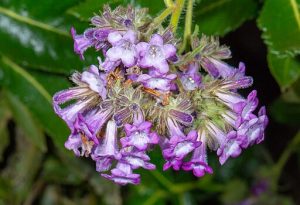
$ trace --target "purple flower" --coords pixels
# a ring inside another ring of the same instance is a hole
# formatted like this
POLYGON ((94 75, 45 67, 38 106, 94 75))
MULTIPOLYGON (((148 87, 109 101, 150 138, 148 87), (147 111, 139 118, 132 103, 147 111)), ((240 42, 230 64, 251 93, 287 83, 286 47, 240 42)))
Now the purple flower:
POLYGON ((252 119, 241 124, 238 130, 237 129, 237 133, 239 137, 243 137, 246 139, 246 143, 242 144, 243 149, 244 148, 246 148, 250 145, 253 145, 254 143, 258 144, 262 141, 264 140, 264 132, 266 127, 268 123, 268 118, 266 115, 266 111, 265 107, 261 107, 258 113, 258 117, 252 119))
POLYGON ((77 84, 78 86, 70 89, 61 91, 57 93, 53 96, 53 104, 55 112, 71 127, 78 113, 82 112, 88 108, 95 101, 99 100, 100 95, 102 99, 105 99, 106 97, 105 79, 99 72, 97 67, 91 66, 89 70, 82 73, 83 74, 77 73, 73 74, 72 78, 73 82, 77 84), (76 99, 76 102, 63 108, 60 106, 66 103, 71 101, 76 99))
POLYGON ((180 79, 184 89, 187 90, 194 90, 200 86, 201 80, 201 76, 199 72, 198 73, 199 65, 196 63, 190 63, 188 66, 187 70, 183 72, 180 76, 180 79))
POLYGON ((193 155, 190 161, 188 162, 184 162, 182 166, 183 170, 188 171, 193 170, 193 174, 197 177, 203 177, 205 174, 206 173, 212 174, 213 173, 213 169, 208 165, 207 160, 206 142, 206 138, 205 133, 203 130, 200 135, 200 137, 202 144, 194 150, 193 155))
POLYGON ((222 165, 230 158, 239 156, 244 149, 263 140, 268 119, 264 106, 259 110, 258 115, 255 111, 258 105, 257 92, 253 90, 246 98, 238 93, 238 89, 249 87, 253 82, 253 78, 245 75, 245 65, 241 62, 237 68, 233 67, 222 61, 229 58, 231 54, 228 48, 219 44, 218 39, 204 36, 200 39, 193 35, 188 49, 184 55, 176 54, 178 40, 174 36, 171 29, 160 26, 152 28, 151 18, 147 14, 146 9, 136 9, 130 6, 126 8, 120 6, 115 9, 105 6, 102 14, 94 16, 91 20, 92 28, 87 28, 82 35, 77 35, 75 29, 71 27, 71 32, 74 42, 74 51, 84 60, 84 52, 91 47, 101 52, 102 59, 98 56, 99 66, 90 66, 88 70, 81 72, 75 72, 72 77, 75 87, 56 93, 53 97, 53 106, 55 111, 69 126, 71 133, 65 144, 66 148, 73 151, 76 156, 84 156, 92 158, 96 164, 96 169, 102 176, 119 184, 139 184, 141 175, 132 172, 140 168, 151 170, 156 169, 155 165, 151 163, 148 153, 156 144, 160 144, 165 162, 163 169, 168 169, 192 171, 195 176, 200 177, 214 172, 207 162, 207 148, 216 152, 222 165), (204 69, 206 73, 200 72, 200 68, 204 69))
POLYGON ((117 127, 115 122, 110 120, 107 124, 105 135, 99 144, 95 149, 92 155, 91 154, 92 158, 96 161, 97 172, 107 171, 110 167, 113 160, 114 159, 118 159, 121 157, 120 156, 117 144, 117 127))
POLYGON ((167 60, 172 57, 176 55, 176 47, 171 44, 165 44, 164 45, 162 36, 158 35, 159 34, 154 34, 151 38, 149 43, 143 42, 137 44, 137 49, 139 54, 141 58, 140 57, 139 65, 143 68, 155 68, 159 73, 164 74, 168 73, 169 69, 169 66, 167 60))
POLYGON ((159 140, 159 138, 157 134, 153 132, 149 132, 152 125, 150 122, 146 121, 136 125, 125 124, 124 127, 126 133, 126 137, 121 138, 121 143, 123 147, 133 146, 137 148, 138 150, 143 151, 147 149, 149 143, 150 144, 157 144, 159 140))
POLYGON ((225 163, 229 157, 234 157, 232 158, 238 157, 241 153, 242 151, 241 144, 245 143, 243 138, 239 138, 236 132, 237 131, 232 131, 228 133, 226 137, 225 143, 220 146, 217 151, 217 155, 219 156, 219 161, 222 166, 225 163))
POLYGON ((100 74, 99 70, 96 66, 92 65, 89 69, 88 71, 84 71, 81 75, 81 81, 86 83, 87 84, 88 84, 90 89, 96 92, 100 95, 103 100, 106 99, 107 92, 106 87, 106 77, 104 74, 100 74))
POLYGON ((83 61, 84 57, 83 55, 84 53, 88 48, 93 46, 94 44, 93 40, 89 38, 86 38, 84 34, 80 35, 78 35, 77 36, 76 31, 72 26, 71 31, 71 32, 74 42, 74 52, 78 54, 83 61))
POLYGON ((233 109, 239 116, 239 124, 243 123, 246 120, 250 120, 257 117, 252 113, 257 107, 258 103, 257 94, 256 90, 254 90, 248 95, 247 100, 236 103, 233 107, 233 109))
POLYGON ((106 107, 102 107, 103 104, 107 104, 110 102, 103 102, 102 101, 101 106, 97 107, 96 108, 84 113, 85 114, 84 116, 86 124, 93 134, 94 135, 95 135, 102 129, 104 124, 112 117, 113 112, 113 108, 112 106, 106 107))
POLYGON ((95 143, 95 139, 93 138, 92 134, 83 121, 82 116, 78 115, 76 118, 72 128, 72 132, 68 139, 65 143, 65 147, 69 150, 73 150, 76 156, 89 156, 95 143))
POLYGON ((182 161, 187 155, 188 154, 201 145, 201 141, 197 141, 197 132, 194 130, 190 131, 186 137, 184 134, 176 123, 170 120, 168 120, 168 124, 169 130, 171 136, 170 139, 165 145, 163 149, 163 155, 164 157, 167 161, 164 166, 164 171, 172 166, 175 171, 179 169, 182 163, 182 161))
POLYGON ((104 49, 105 50, 107 46, 107 40, 108 34, 113 31, 111 29, 101 28, 91 28, 86 30, 83 34, 79 35, 76 34, 76 30, 72 27, 71 29, 71 33, 74 41, 74 52, 79 55, 82 60, 84 59, 83 53, 90 47, 95 47, 96 50, 104 49))
POLYGON ((235 105, 239 103, 244 102, 245 100, 242 96, 235 92, 226 91, 218 90, 215 93, 215 94, 218 98, 218 100, 226 105, 232 110, 233 110, 235 105))
POLYGON ((150 157, 143 151, 136 150, 132 148, 123 148, 121 152, 122 153, 122 157, 120 161, 121 161, 130 165, 132 169, 136 169, 140 167, 142 167, 145 169, 152 170, 156 168, 156 166, 155 165, 148 162, 150 159, 150 157))
POLYGON ((229 78, 234 76, 236 79, 241 78, 245 76, 245 67, 244 63, 241 62, 239 65, 239 68, 235 68, 220 60, 215 59, 210 57, 205 57, 201 59, 201 64, 202 66, 212 77, 217 78, 221 77, 222 78, 229 78))
POLYGON ((122 185, 131 184, 139 184, 140 182, 140 176, 141 175, 132 173, 132 169, 130 165, 126 163, 119 162, 117 165, 117 167, 111 170, 111 175, 105 174, 101 174, 101 176, 113 181, 118 184, 122 185))
POLYGON ((109 49, 106 53, 106 59, 105 61, 111 62, 115 62, 120 61, 127 67, 131 67, 135 65, 137 60, 137 51, 135 47, 136 39, 136 33, 130 30, 122 36, 119 32, 113 32, 108 35, 108 40, 111 44, 113 47, 109 49))
POLYGON ((141 82, 145 87, 158 90, 167 92, 168 90, 169 92, 172 86, 172 80, 176 79, 176 74, 166 74, 159 76, 153 76, 146 74, 142 74, 137 78, 137 82, 141 82))

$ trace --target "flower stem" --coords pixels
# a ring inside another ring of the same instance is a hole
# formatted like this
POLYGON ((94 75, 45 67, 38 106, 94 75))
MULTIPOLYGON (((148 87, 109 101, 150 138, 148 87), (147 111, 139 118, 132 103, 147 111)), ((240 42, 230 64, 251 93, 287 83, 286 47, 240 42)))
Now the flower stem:
POLYGON ((173 7, 173 12, 171 17, 170 24, 174 33, 176 33, 176 32, 178 25, 180 16, 182 12, 184 6, 185 0, 176 0, 176 1, 173 7))
POLYGON ((145 36, 149 36, 153 31, 154 30, 160 25, 161 25, 161 24, 172 12, 172 7, 167 7, 161 14, 154 19, 150 26, 148 31, 147 32, 145 36))
POLYGON ((179 53, 182 53, 185 49, 187 45, 188 43, 189 45, 191 35, 192 27, 192 20, 193 4, 194 0, 188 0, 187 10, 185 20, 185 22, 184 37, 182 45, 179 51, 179 53))
POLYGON ((279 159, 275 165, 274 169, 274 173, 275 175, 273 179, 274 190, 277 191, 278 181, 281 175, 282 171, 284 167, 291 155, 296 149, 297 145, 299 145, 300 143, 300 131, 298 131, 298 132, 293 138, 286 148, 285 149, 281 155, 279 159))
POLYGON ((170 15, 172 11, 172 7, 167 7, 160 15, 155 18, 153 22, 155 25, 159 25, 160 24, 170 15))
POLYGON ((164 198, 168 196, 168 193, 162 190, 156 190, 158 191, 154 192, 150 198, 143 203, 143 205, 151 205, 156 204, 156 203, 159 199, 164 198))
POLYGON ((164 0, 166 6, 170 8, 174 6, 174 4, 173 0, 164 0))
POLYGON ((156 170, 154 170, 150 172, 161 184, 162 185, 166 188, 168 189, 166 190, 171 190, 174 185, 174 184, 165 177, 158 171, 156 170))

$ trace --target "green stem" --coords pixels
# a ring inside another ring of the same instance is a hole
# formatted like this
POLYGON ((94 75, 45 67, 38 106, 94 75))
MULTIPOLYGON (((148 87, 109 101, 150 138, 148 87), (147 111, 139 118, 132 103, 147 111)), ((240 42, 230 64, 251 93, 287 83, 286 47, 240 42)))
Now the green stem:
POLYGON ((166 6, 170 8, 174 6, 174 4, 173 0, 164 0, 166 6))
POLYGON ((298 131, 298 133, 294 136, 292 140, 285 149, 281 155, 279 159, 275 165, 274 170, 275 175, 273 179, 274 190, 276 191, 277 189, 279 177, 281 176, 282 171, 284 167, 291 155, 296 149, 297 145, 300 144, 300 131, 298 131))
POLYGON ((170 191, 174 193, 183 193, 197 188, 198 186, 198 184, 196 180, 195 182, 191 182, 183 183, 174 184, 170 191))
POLYGON ((168 196, 168 193, 162 190, 157 190, 154 194, 143 203, 143 205, 151 205, 156 204, 156 202, 160 199, 165 197, 168 196))
POLYGON ((184 6, 185 0, 176 0, 176 1, 173 7, 173 12, 171 17, 170 24, 174 33, 176 33, 176 32, 178 25, 180 17, 181 14, 184 6))
POLYGON ((179 51, 179 53, 181 53, 185 50, 186 46, 190 41, 191 34, 192 28, 192 20, 193 4, 194 0, 188 0, 187 11, 186 15, 185 22, 184 37, 182 45, 179 51))
POLYGON ((169 16, 172 12, 172 8, 171 7, 167 7, 160 15, 155 18, 150 26, 150 27, 145 36, 149 36, 153 31, 154 30, 169 16))
POLYGON ((161 14, 154 19, 153 23, 156 25, 160 24, 171 14, 172 10, 172 9, 171 7, 167 7, 161 14))
POLYGON ((156 170, 154 170, 150 172, 161 184, 162 185, 166 188, 168 189, 166 190, 171 190, 173 188, 174 184, 165 177, 159 172, 156 170))

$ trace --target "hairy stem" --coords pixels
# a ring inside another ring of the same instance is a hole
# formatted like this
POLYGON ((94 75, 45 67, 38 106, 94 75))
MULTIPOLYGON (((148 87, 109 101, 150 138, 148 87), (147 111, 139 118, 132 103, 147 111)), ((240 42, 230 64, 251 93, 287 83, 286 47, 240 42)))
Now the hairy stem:
POLYGON ((170 8, 174 6, 174 4, 173 0, 164 0, 166 6, 170 8))
POLYGON ((194 1, 192 0, 188 0, 187 10, 185 18, 185 23, 184 36, 182 45, 179 51, 179 53, 182 53, 185 49, 186 47, 189 43, 191 39, 190 40, 192 28, 192 19, 193 5, 194 1))
POLYGON ((147 32, 145 36, 149 36, 153 31, 154 30, 169 16, 172 12, 172 8, 171 7, 167 7, 161 14, 154 19, 150 26, 148 31, 147 32))
POLYGON ((176 0, 176 1, 173 7, 173 12, 171 17, 170 24, 174 33, 176 33, 176 32, 178 25, 181 14, 184 6, 185 0, 176 0))
POLYGON ((156 25, 160 24, 171 14, 172 10, 172 9, 171 7, 167 7, 161 14, 154 19, 153 23, 156 25))

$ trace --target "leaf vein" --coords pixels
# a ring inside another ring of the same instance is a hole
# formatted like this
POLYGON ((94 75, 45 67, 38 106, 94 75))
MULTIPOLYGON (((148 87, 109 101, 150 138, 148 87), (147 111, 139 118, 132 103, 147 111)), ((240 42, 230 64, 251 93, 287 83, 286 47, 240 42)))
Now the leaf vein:
POLYGON ((298 6, 296 0, 290 0, 290 3, 292 7, 295 19, 299 29, 300 31, 300 16, 298 6))
POLYGON ((3 56, 2 57, 2 61, 7 65, 13 69, 14 71, 18 73, 22 76, 37 89, 46 100, 51 104, 52 104, 52 98, 51 96, 45 88, 33 77, 26 71, 23 68, 16 64, 8 58, 3 56))
POLYGON ((20 22, 22 22, 45 30, 56 33, 57 34, 62 35, 68 37, 70 37, 70 35, 66 32, 62 30, 56 28, 52 26, 46 24, 42 22, 34 20, 34 19, 24 16, 18 14, 10 10, 0 6, 0 13, 12 18, 20 22))

